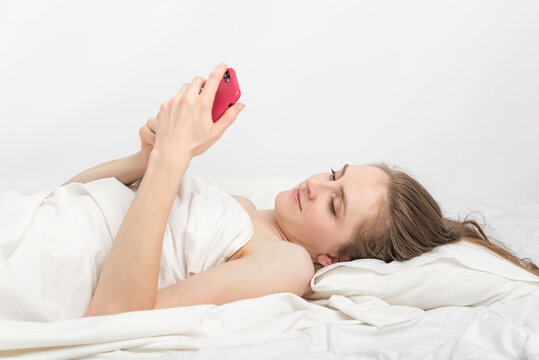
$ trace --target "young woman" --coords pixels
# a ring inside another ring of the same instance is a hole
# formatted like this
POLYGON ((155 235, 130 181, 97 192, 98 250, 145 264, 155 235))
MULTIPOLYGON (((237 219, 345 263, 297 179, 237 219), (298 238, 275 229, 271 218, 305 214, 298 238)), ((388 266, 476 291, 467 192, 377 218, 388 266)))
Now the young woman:
POLYGON ((407 174, 382 164, 355 166, 346 165, 340 170, 313 175, 294 188, 277 194, 274 209, 259 210, 246 198, 234 196, 250 216, 254 230, 252 239, 223 263, 157 291, 160 258, 164 230, 173 200, 191 159, 202 154, 223 135, 224 131, 233 123, 244 105, 235 103, 215 124, 211 118, 211 108, 219 82, 227 68, 224 63, 217 66, 207 80, 197 75, 190 84, 185 84, 174 98, 162 104, 159 113, 140 129, 141 149, 139 153, 89 169, 69 181, 84 183, 112 175, 127 186, 140 181, 138 190, 107 257, 86 316, 110 314, 129 311, 203 304, 223 304, 233 301, 281 292, 291 292, 300 296, 308 293, 310 280, 317 269, 339 261, 348 261, 361 258, 377 258, 386 262, 407 260, 445 244, 465 240, 485 247, 539 276, 539 270, 532 262, 520 259, 504 248, 491 242, 474 220, 457 221, 443 217, 439 206, 421 184, 407 174))

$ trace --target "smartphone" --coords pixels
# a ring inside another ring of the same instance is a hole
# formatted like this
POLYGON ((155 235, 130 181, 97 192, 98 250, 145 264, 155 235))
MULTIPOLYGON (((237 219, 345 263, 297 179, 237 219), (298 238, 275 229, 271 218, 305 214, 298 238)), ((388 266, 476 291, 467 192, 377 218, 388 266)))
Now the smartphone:
POLYGON ((233 105, 240 99, 241 93, 235 72, 232 68, 228 68, 225 73, 222 79, 216 92, 212 109, 212 119, 214 123, 225 113, 227 109, 233 105))

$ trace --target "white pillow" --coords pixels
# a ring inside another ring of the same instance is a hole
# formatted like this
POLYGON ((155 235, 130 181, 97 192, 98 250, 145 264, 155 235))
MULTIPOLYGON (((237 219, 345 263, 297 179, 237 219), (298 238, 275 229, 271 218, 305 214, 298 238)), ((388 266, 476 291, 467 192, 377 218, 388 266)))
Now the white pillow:
POLYGON ((465 241, 441 246, 430 252, 409 260, 388 263, 375 259, 359 259, 347 262, 336 263, 318 270, 311 281, 311 294, 306 298, 311 300, 328 299, 334 294, 345 296, 359 295, 376 297, 392 305, 412 306, 425 310, 446 306, 471 306, 488 305, 498 301, 506 301, 530 295, 539 296, 539 277, 517 266, 486 249, 465 241))
MULTIPOLYGON (((430 252, 406 261, 386 263, 375 259, 360 259, 348 262, 336 263, 318 270, 311 280, 311 293, 306 298, 322 305, 331 304, 330 297, 335 294, 334 301, 340 295, 347 297, 364 296, 373 296, 393 305, 416 307, 425 310, 446 306, 472 306, 487 305, 499 301, 506 301, 530 295, 539 296, 539 277, 534 275, 486 249, 464 241, 458 243, 441 246, 430 252)), ((208 180, 208 184, 218 187, 229 194, 249 197, 258 209, 273 208, 275 196, 281 191, 294 187, 302 181, 296 179, 253 178, 247 179, 208 180)))

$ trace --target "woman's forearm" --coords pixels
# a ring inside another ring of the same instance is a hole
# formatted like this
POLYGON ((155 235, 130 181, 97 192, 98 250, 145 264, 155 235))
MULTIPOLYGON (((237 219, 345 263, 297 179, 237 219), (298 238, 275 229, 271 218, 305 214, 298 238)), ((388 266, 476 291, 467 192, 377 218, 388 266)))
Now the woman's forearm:
POLYGON ((77 175, 61 186, 76 182, 85 184, 86 183, 96 180, 109 177, 114 177, 125 185, 130 185, 143 177, 146 170, 146 162, 140 152, 121 158, 109 161, 93 167, 77 175))
POLYGON ((117 234, 107 258, 98 281, 97 287, 86 316, 111 314, 123 312, 152 309, 156 299, 163 239, 167 221, 174 199, 191 159, 188 155, 179 159, 175 159, 174 164, 164 161, 156 154, 152 153, 148 168, 134 199, 127 213, 117 234))

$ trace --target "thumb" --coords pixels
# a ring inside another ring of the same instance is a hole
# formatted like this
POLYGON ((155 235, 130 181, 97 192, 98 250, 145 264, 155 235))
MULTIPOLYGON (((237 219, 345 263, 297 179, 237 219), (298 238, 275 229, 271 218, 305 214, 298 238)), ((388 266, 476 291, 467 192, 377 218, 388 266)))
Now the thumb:
POLYGON ((241 103, 236 103, 235 105, 227 109, 227 110, 214 124, 214 125, 220 137, 224 132, 236 119, 239 113, 245 108, 245 104, 241 103))

